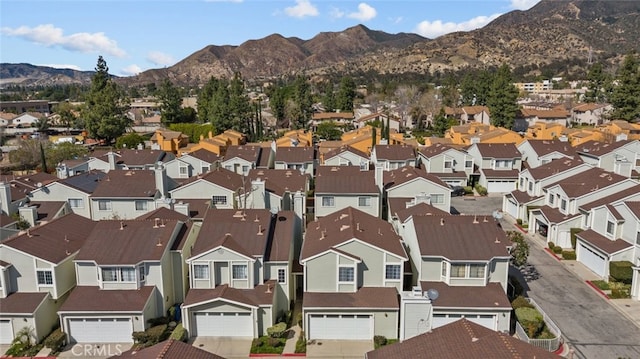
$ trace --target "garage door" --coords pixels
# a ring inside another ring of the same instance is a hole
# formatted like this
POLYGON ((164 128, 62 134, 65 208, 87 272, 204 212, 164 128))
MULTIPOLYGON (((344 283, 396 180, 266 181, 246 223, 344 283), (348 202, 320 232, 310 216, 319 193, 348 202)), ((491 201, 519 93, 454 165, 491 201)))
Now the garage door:
POLYGON ((10 344, 13 340, 13 329, 12 327, 11 320, 0 320, 0 344, 10 344))
POLYGON ((605 257, 597 253, 589 248, 585 246, 581 243, 579 243, 578 246, 577 260, 587 266, 591 270, 603 278, 605 274, 605 268, 606 262, 605 257))
POLYGON ((131 318, 93 318, 89 319, 69 319, 69 333, 72 341, 80 343, 124 343, 133 342, 132 338, 133 328, 131 318))
POLYGON ((196 332, 196 336, 227 337, 254 337, 252 314, 248 312, 195 312, 194 316, 196 332))
POLYGON ((515 181, 488 181, 487 190, 490 193, 506 193, 515 190, 515 181))
POLYGON ((511 216, 516 219, 518 218, 517 207, 518 209, 517 205, 515 201, 509 198, 506 199, 506 212, 511 216))
POLYGON ((367 340, 373 338, 373 321, 371 315, 361 315, 343 314, 327 315, 311 314, 309 320, 309 339, 335 339, 358 340, 367 340))
MULTIPOLYGON (((487 328, 492 330, 496 330, 496 319, 495 315, 464 315, 465 318, 470 321, 483 326, 487 328)), ((463 315, 457 314, 433 314, 433 328, 437 328, 456 321, 462 319, 463 315)))

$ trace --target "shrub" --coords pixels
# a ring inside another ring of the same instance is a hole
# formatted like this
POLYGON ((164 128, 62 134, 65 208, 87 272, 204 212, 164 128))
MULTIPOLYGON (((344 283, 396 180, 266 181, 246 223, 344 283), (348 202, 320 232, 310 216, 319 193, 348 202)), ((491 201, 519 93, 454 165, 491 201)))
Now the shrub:
POLYGON ((470 186, 466 186, 462 187, 464 188, 466 194, 473 194, 473 188, 470 186))
POLYGON ((576 260, 576 255, 575 251, 571 250, 564 250, 563 249, 562 254, 563 259, 568 260, 576 260))
POLYGON ((300 335, 296 343, 295 350, 294 352, 297 353, 306 353, 306 340, 304 335, 305 335, 304 331, 302 331, 301 330, 300 335))
POLYGON ((548 248, 552 250, 553 250, 555 246, 554 242, 551 242, 551 240, 548 244, 548 248))
POLYGON ((576 248, 576 243, 577 241, 576 234, 584 230, 580 228, 571 228, 570 231, 570 236, 572 248, 575 250, 576 248))
POLYGON ((272 338, 281 338, 284 334, 287 328, 286 323, 282 322, 280 322, 271 327, 267 328, 267 334, 272 338))
POLYGON ((274 338, 267 336, 263 336, 253 340, 250 353, 255 354, 281 354, 284 348, 285 343, 287 339, 281 338, 274 338))
POLYGON ((519 218, 517 218, 516 221, 517 225, 522 226, 523 222, 523 220, 519 218))
POLYGON ((179 323, 175 328, 171 334, 169 339, 172 339, 185 342, 188 338, 187 332, 185 328, 183 327, 182 323, 179 323))
POLYGON ((373 337, 374 343, 374 349, 377 349, 387 344, 387 338, 384 336, 377 335, 373 337))
POLYGON ((152 318, 146 321, 152 327, 165 324, 168 324, 172 319, 168 317, 159 317, 157 318, 152 318))
POLYGON ((564 253, 563 252, 563 251, 562 247, 558 246, 554 246, 552 249, 553 253, 558 254, 564 253))
POLYGON ((597 287, 602 290, 609 290, 610 288, 609 283, 603 280, 594 280, 590 282, 597 287))
POLYGON ((522 296, 517 296, 511 303, 513 309, 524 308, 533 308, 533 306, 527 299, 522 296))
POLYGON ((614 299, 625 298, 629 298, 630 296, 630 285, 627 285, 620 282, 612 282, 611 284, 610 282, 611 291, 611 295, 609 295, 609 297, 614 299))
POLYGON ((486 196, 488 193, 487 189, 484 187, 478 184, 477 184, 475 188, 479 195, 484 196, 486 196))
POLYGON ((610 264, 610 275, 615 281, 620 282, 627 284, 632 284, 633 269, 632 268, 633 264, 628 261, 611 261, 610 264))
POLYGON ((66 339, 66 335, 62 332, 60 328, 57 328, 45 338, 44 342, 43 342, 46 347, 51 349, 54 351, 58 351, 64 346, 66 339))
POLYGON ((299 326, 302 327, 302 321, 303 317, 301 312, 296 315, 296 321, 299 326))
POLYGON ((543 316, 534 308, 521 307, 515 310, 516 316, 517 319, 526 331, 529 338, 533 338, 543 329, 544 325, 543 316))
POLYGON ((132 337, 135 343, 146 343, 148 339, 148 336, 146 332, 142 331, 136 331, 132 333, 132 337))
POLYGON ((147 329, 148 341, 151 345, 154 345, 164 340, 168 337, 167 329, 167 325, 165 324, 161 324, 163 325, 158 325, 147 329))

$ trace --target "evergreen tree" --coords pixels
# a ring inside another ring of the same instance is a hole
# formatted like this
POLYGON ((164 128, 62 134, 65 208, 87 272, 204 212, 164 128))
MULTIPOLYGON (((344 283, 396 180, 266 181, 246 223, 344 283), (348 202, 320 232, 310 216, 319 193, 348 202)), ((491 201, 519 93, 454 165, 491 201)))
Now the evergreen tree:
POLYGON ((455 108, 459 106, 460 100, 460 94, 458 90, 456 82, 453 76, 449 74, 446 78, 441 88, 442 104, 445 106, 455 108))
POLYGON ((463 78, 460 84, 460 101, 461 105, 466 106, 471 106, 475 104, 475 99, 477 91, 478 79, 474 77, 471 73, 467 73, 463 78))
POLYGON ((492 81, 492 77, 491 73, 487 70, 482 70, 476 78, 475 89, 475 105, 483 106, 487 106, 487 100, 489 96, 492 81))
POLYGON ((197 100, 198 105, 197 118, 199 122, 204 123, 212 123, 213 119, 209 111, 210 105, 217 90, 220 85, 219 80, 212 76, 205 85, 198 95, 197 100))
POLYGON ((181 106, 182 106, 182 95, 180 89, 172 84, 169 79, 165 79, 157 92, 157 97, 160 103, 161 117, 161 121, 163 125, 167 126, 173 123, 178 123, 183 122, 182 116, 183 114, 181 106))
POLYGON ((433 120, 432 124, 433 128, 433 134, 434 134, 439 137, 443 137, 445 132, 450 128, 450 123, 449 119, 446 118, 444 108, 441 108, 439 112, 433 120))
POLYGON ((291 114, 293 122, 293 128, 298 129, 307 128, 312 116, 312 104, 311 89, 306 76, 298 75, 294 83, 294 94, 293 98, 294 106, 293 110, 291 114))
POLYGON ((519 108, 517 104, 518 89, 514 86, 510 68, 504 63, 494 76, 491 86, 491 91, 487 100, 487 104, 491 114, 491 121, 493 125, 511 129, 514 123, 515 117, 519 108))
POLYGON ((616 74, 617 85, 612 90, 610 101, 614 108, 612 115, 612 119, 622 119, 627 121, 631 121, 640 117, 640 71, 637 59, 635 54, 631 53, 626 56, 621 67, 619 69, 616 74))
POLYGON ((584 102, 590 102, 601 103, 606 101, 605 96, 605 88, 607 77, 606 73, 603 71, 603 67, 602 63, 598 62, 598 63, 593 64, 589 70, 587 77, 588 83, 588 88, 584 96, 584 102))
POLYGON ((272 93, 269 97, 269 105, 271 109, 274 116, 279 124, 283 123, 285 119, 286 113, 285 111, 287 102, 286 89, 282 87, 276 87, 272 92, 272 93))
POLYGON ((90 90, 86 97, 85 104, 82 112, 86 129, 93 138, 105 140, 108 143, 123 134, 127 128, 131 126, 132 122, 126 115, 127 110, 129 106, 129 102, 124 93, 114 81, 109 74, 107 64, 103 57, 99 56, 93 77, 90 90))
POLYGON ((335 95, 333 89, 333 83, 329 82, 327 82, 324 86, 324 95, 322 101, 323 104, 326 111, 330 112, 335 111, 336 107, 336 100, 335 95))
POLYGON ((336 107, 340 110, 346 112, 352 112, 354 105, 353 105, 356 92, 356 86, 354 80, 350 76, 342 77, 338 94, 336 101, 336 107))
POLYGON ((231 128, 243 133, 247 133, 248 135, 252 135, 250 122, 251 118, 251 105, 245 90, 244 80, 239 72, 236 72, 233 79, 231 80, 229 88, 229 107, 231 122, 231 128))

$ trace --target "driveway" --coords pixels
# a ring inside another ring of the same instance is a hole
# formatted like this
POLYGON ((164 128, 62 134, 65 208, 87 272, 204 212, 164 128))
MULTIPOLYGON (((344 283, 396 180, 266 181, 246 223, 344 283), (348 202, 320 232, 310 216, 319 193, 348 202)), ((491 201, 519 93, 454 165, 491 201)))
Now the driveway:
POLYGON ((486 215, 491 216, 494 211, 502 209, 502 195, 493 195, 481 197, 479 196, 469 196, 451 197, 451 214, 478 215, 486 215))
POLYGON ((189 343, 196 347, 223 357, 228 359, 243 358, 249 357, 252 342, 251 338, 216 337, 215 337, 196 337, 189 340, 189 343))
POLYGON ((307 344, 306 351, 306 358, 323 358, 362 359, 365 353, 374 350, 373 341, 371 340, 362 341, 354 340, 312 340, 307 344))
POLYGON ((114 356, 118 356, 132 347, 133 343, 74 343, 76 344, 67 345, 58 355, 59 358, 109 358, 114 356))

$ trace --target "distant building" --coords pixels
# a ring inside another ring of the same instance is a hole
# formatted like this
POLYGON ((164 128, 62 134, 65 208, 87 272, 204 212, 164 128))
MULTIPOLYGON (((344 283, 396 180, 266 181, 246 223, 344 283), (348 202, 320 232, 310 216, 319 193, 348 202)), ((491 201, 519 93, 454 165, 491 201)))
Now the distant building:
POLYGON ((8 112, 12 113, 19 114, 27 112, 36 112, 44 114, 48 114, 51 113, 51 110, 54 103, 44 100, 33 100, 29 101, 0 101, 0 111, 8 112))

